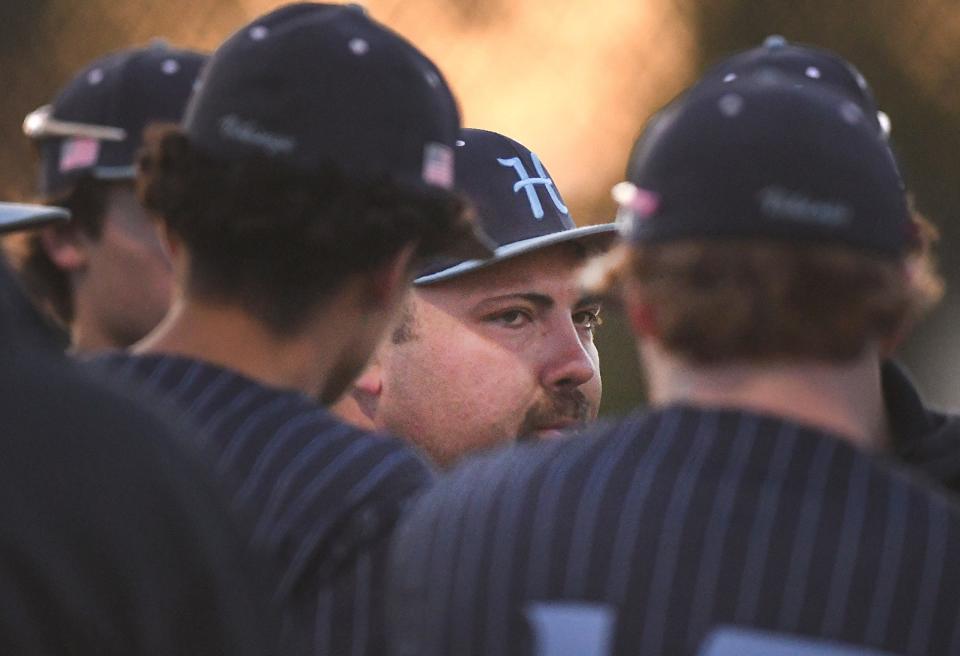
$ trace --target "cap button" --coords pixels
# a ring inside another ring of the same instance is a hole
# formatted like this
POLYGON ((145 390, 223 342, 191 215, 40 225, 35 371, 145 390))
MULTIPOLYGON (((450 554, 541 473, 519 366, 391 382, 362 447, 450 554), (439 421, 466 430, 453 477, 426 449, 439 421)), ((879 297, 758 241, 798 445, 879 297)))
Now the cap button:
POLYGON ((778 49, 786 47, 787 43, 786 38, 780 35, 769 35, 765 40, 763 44, 765 48, 770 49, 778 49))

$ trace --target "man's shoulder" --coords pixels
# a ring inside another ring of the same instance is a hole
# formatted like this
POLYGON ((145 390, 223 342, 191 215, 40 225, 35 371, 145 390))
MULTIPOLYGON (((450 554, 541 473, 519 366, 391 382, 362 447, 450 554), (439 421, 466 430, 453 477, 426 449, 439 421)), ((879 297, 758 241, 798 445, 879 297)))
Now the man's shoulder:
MULTIPOLYGON (((614 458, 620 461, 637 454, 623 454, 632 444, 644 448, 647 436, 661 425, 663 418, 656 412, 639 411, 627 417, 614 420, 602 420, 589 427, 562 437, 538 441, 521 441, 490 452, 469 458, 443 477, 430 492, 431 497, 449 496, 445 503, 454 503, 457 498, 467 506, 475 496, 466 497, 459 494, 466 489, 472 489, 478 496, 500 495, 503 487, 508 486, 514 491, 522 488, 571 487, 573 479, 582 479, 590 465, 609 456, 610 451, 620 452, 614 458)), ((523 503, 522 497, 513 497, 513 503, 523 503)))
MULTIPOLYGON (((159 416, 129 397, 121 387, 108 384, 101 377, 62 355, 40 350, 19 350, 6 359, 3 375, 9 382, 5 403, 16 404, 17 412, 7 417, 4 422, 41 421, 41 425, 35 426, 37 436, 71 431, 77 434, 98 433, 101 441, 112 441, 119 433, 125 441, 129 433, 138 435, 169 432, 170 426, 159 416), (51 399, 56 401, 56 413, 51 412, 51 399)), ((70 448, 70 444, 64 443, 63 448, 70 448)))
MULTIPOLYGON (((712 440, 722 440, 727 443, 763 435, 789 434, 791 427, 785 420, 738 410, 711 410, 681 405, 656 409, 640 409, 625 417, 599 421, 591 426, 561 438, 532 442, 521 442, 469 460, 455 470, 446 480, 447 486, 459 486, 458 479, 519 477, 532 483, 542 483, 537 470, 556 470, 575 474, 578 468, 589 467, 612 460, 617 463, 634 462, 640 464, 651 459, 649 451, 665 448, 675 452, 668 460, 673 461, 697 447, 702 448, 712 440)), ((654 457, 653 462, 661 462, 662 458, 654 457)))
MULTIPOLYGON (((946 592, 960 586, 960 567, 946 556, 960 546, 960 515, 947 498, 828 433, 775 416, 742 411, 675 407, 636 415, 563 442, 516 448, 467 463, 424 495, 405 518, 392 540, 391 605, 396 609, 398 640, 413 640, 429 626, 468 626, 478 615, 472 599, 497 599, 486 613, 527 611, 531 602, 584 602, 608 604, 625 618, 617 644, 640 645, 653 629, 675 648, 713 618, 773 628, 805 622, 804 630, 816 636, 823 610, 842 599, 867 598, 882 572, 904 589, 902 611, 911 613, 921 595, 946 618, 952 634, 957 605, 946 592), (446 604, 423 605, 435 597, 446 604), (713 595, 708 607, 697 601, 713 595)), ((512 625, 505 619, 498 624, 475 625, 478 632, 512 625)))
POLYGON ((433 481, 432 471, 418 453, 398 439, 357 428, 339 419, 318 403, 298 391, 272 387, 216 365, 179 356, 112 354, 97 358, 89 364, 120 379, 133 379, 192 423, 193 437, 258 549, 279 558, 284 568, 280 589, 285 592, 302 579, 306 570, 320 566, 319 579, 332 574, 358 545, 382 540, 408 502, 433 481))
POLYGON ((102 355, 88 361, 88 365, 108 380, 122 384, 131 381, 138 392, 175 407, 212 442, 210 446, 224 458, 243 458, 245 449, 252 450, 246 455, 260 459, 313 461, 330 459, 338 452, 345 456, 365 450, 369 457, 388 458, 394 465, 407 461, 415 464, 414 469, 426 469, 424 462, 418 454, 398 439, 358 428, 342 421, 319 403, 296 390, 271 386, 225 367, 198 359, 166 354, 137 354, 115 352, 102 355))
POLYGON ((905 369, 893 361, 886 361, 882 368, 882 386, 894 453, 898 459, 909 466, 914 467, 952 492, 960 492, 960 415, 931 408, 924 401, 917 387, 905 369))
MULTIPOLYGON (((159 391, 166 391, 174 379, 182 378, 184 372, 189 371, 192 376, 212 377, 234 373, 215 364, 198 359, 174 354, 160 353, 137 353, 121 350, 110 350, 81 359, 82 364, 88 369, 108 382, 117 381, 122 385, 145 383, 149 387, 159 391)), ((235 374, 236 379, 242 377, 235 374)))
POLYGON ((680 475, 690 485, 716 486, 719 481, 736 477, 736 485, 767 489, 779 486, 785 495, 803 496, 816 481, 797 472, 821 472, 826 488, 845 494, 850 476, 861 470, 880 485, 901 485, 923 503, 941 504, 941 496, 884 460, 857 449, 840 438, 812 426, 792 422, 786 418, 738 409, 707 409, 678 405, 655 410, 642 410, 618 421, 604 422, 582 432, 548 443, 519 444, 468 461, 453 471, 428 493, 434 502, 420 505, 429 513, 466 511, 480 499, 520 506, 536 506, 546 494, 575 499, 600 486, 619 492, 611 503, 624 504, 631 490, 652 486, 664 494, 680 475))
MULTIPOLYGON (((14 561, 30 562, 31 576, 50 589, 35 617, 73 623, 75 609, 67 602, 81 592, 94 601, 131 593, 130 582, 149 582, 158 593, 149 598, 135 593, 125 600, 130 620, 145 623, 136 626, 116 625, 118 631, 128 631, 132 646, 149 629, 182 631, 183 644, 211 644, 211 640, 238 638, 250 642, 252 654, 267 631, 251 623, 266 610, 254 603, 238 536, 223 510, 220 496, 207 481, 198 460, 176 445, 176 427, 120 391, 102 384, 90 372, 62 356, 31 349, 19 349, 5 358, 1 372, 7 406, 3 435, 4 458, 0 459, 0 492, 10 503, 0 505, 0 540, 14 561), (199 591, 189 601, 189 612, 210 618, 208 636, 193 635, 175 618, 184 616, 183 597, 175 593, 185 585, 199 591), (102 576, 104 562, 114 563, 116 576, 102 576), (181 607, 174 609, 165 600, 177 600, 181 607)), ((90 636, 109 610, 97 601, 85 607, 84 624, 59 624, 56 629, 79 640, 90 636)), ((15 599, 19 609, 30 609, 36 595, 17 596, 25 590, 22 577, 5 577, 4 601, 15 599)), ((246 649, 241 642, 228 647, 246 649)))

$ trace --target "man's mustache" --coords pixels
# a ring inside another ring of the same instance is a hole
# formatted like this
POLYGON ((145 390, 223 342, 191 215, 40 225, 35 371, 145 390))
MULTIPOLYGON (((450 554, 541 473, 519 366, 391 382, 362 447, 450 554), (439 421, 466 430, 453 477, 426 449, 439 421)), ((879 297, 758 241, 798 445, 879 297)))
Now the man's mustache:
POLYGON ((557 393, 539 401, 529 408, 520 427, 519 434, 519 439, 523 440, 536 439, 535 432, 547 428, 570 424, 571 427, 584 425, 589 419, 591 415, 590 405, 585 395, 578 389, 565 392, 557 393))

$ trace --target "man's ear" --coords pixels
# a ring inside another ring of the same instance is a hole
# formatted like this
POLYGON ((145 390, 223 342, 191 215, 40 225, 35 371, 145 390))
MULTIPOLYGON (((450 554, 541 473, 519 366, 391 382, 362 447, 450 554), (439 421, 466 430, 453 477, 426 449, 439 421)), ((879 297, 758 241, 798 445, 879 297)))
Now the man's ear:
POLYGON ((69 273, 77 272, 85 268, 88 262, 88 246, 90 239, 85 236, 79 228, 70 224, 65 225, 48 226, 41 229, 40 238, 41 244, 46 254, 58 268, 69 273))
POLYGON ((632 330, 637 337, 644 338, 657 338, 659 333, 657 322, 656 310, 644 297, 640 290, 633 284, 626 282, 622 290, 622 298, 626 314, 632 330))
POLYGON ((179 253, 181 249, 181 243, 179 238, 170 230, 165 222, 158 220, 155 224, 160 236, 161 243, 169 259, 173 260, 179 253))
POLYGON ((658 336, 658 330, 655 311, 649 304, 643 303, 632 304, 627 306, 627 312, 630 324, 633 331, 638 337, 649 338, 654 338, 658 336))

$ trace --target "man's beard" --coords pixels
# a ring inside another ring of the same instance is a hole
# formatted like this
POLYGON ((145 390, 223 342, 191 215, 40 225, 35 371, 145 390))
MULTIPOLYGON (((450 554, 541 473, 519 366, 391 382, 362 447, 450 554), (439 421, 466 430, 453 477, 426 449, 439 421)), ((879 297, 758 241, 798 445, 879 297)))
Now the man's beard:
POLYGON ((570 391, 555 393, 548 397, 540 400, 529 408, 521 424, 518 434, 519 440, 534 440, 538 438, 537 431, 562 425, 570 424, 566 429, 571 429, 582 427, 592 416, 591 406, 584 394, 579 389, 570 391))

